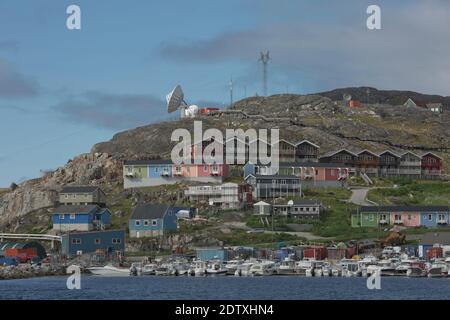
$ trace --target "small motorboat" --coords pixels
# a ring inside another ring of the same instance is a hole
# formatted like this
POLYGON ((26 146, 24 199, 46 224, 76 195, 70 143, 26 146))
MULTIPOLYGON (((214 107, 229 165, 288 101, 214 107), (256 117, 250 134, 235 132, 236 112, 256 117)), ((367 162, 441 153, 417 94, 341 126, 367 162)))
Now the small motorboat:
POLYGON ((427 276, 431 278, 438 277, 448 277, 448 267, 446 263, 437 261, 438 262, 433 262, 430 266, 427 271, 427 276))
POLYGON ((207 266, 206 270, 206 274, 211 275, 226 275, 227 271, 227 270, 222 264, 220 261, 211 261, 207 266))
POLYGON ((158 267, 154 264, 146 264, 142 269, 142 275, 155 275, 155 269, 158 267))
POLYGON ((128 268, 123 268, 115 267, 111 265, 105 265, 107 266, 99 267, 93 267, 87 268, 93 275, 106 276, 130 276, 130 269, 128 268))

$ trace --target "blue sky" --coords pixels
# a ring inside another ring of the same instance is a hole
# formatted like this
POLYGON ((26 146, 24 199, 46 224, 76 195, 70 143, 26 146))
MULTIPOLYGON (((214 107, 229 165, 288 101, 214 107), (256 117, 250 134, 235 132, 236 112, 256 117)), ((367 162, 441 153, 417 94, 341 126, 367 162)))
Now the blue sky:
POLYGON ((222 107, 229 102, 228 81, 233 75, 236 99, 244 97, 244 87, 249 95, 261 92, 261 76, 257 60, 260 50, 270 50, 273 59, 269 66, 269 94, 284 92, 308 93, 348 86, 370 85, 382 89, 406 89, 450 96, 450 36, 450 5, 444 1, 347 1, 271 1, 267 0, 187 1, 125 1, 1 0, 0 10, 0 186, 39 176, 40 170, 54 169, 79 153, 88 152, 94 143, 110 139, 115 132, 167 118, 164 107, 164 97, 177 83, 182 85, 188 102, 222 107), (366 28, 366 9, 369 4, 380 4, 382 11, 382 30, 370 31, 366 28), (82 30, 69 31, 66 27, 66 7, 74 3, 81 7, 82 30))

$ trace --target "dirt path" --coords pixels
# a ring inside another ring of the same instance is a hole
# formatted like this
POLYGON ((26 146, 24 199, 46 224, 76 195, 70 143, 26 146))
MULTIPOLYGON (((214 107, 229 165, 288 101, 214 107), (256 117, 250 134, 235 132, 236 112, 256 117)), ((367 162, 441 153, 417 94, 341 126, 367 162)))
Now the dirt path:
POLYGON ((372 188, 359 188, 357 189, 352 189, 352 194, 349 200, 349 202, 353 203, 357 205, 364 206, 371 206, 376 205, 372 202, 367 201, 367 197, 368 191, 372 188))

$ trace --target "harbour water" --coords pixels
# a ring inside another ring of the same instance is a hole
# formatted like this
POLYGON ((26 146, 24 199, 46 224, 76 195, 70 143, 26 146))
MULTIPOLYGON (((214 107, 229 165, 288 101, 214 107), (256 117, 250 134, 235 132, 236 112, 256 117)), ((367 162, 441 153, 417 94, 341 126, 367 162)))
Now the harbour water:
POLYGON ((81 279, 81 290, 69 290, 66 286, 67 277, 59 276, 0 281, 0 299, 149 299, 153 300, 164 299, 204 300, 211 299, 277 299, 281 300, 298 299, 344 299, 446 299, 450 299, 450 278, 430 279, 426 278, 382 277, 380 290, 369 290, 366 285, 366 278, 344 278, 340 277, 314 278, 292 276, 260 277, 160 277, 156 276, 138 277, 104 277, 83 275, 81 279))

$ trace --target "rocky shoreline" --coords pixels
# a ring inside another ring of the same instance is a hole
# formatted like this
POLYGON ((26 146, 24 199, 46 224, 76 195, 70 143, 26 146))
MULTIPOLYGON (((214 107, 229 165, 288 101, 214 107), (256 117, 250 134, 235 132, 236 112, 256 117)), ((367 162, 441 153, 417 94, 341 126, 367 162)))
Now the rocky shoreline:
POLYGON ((29 278, 36 277, 66 275, 65 268, 61 266, 54 267, 49 265, 40 266, 22 265, 14 266, 0 267, 0 280, 8 280, 29 278))

